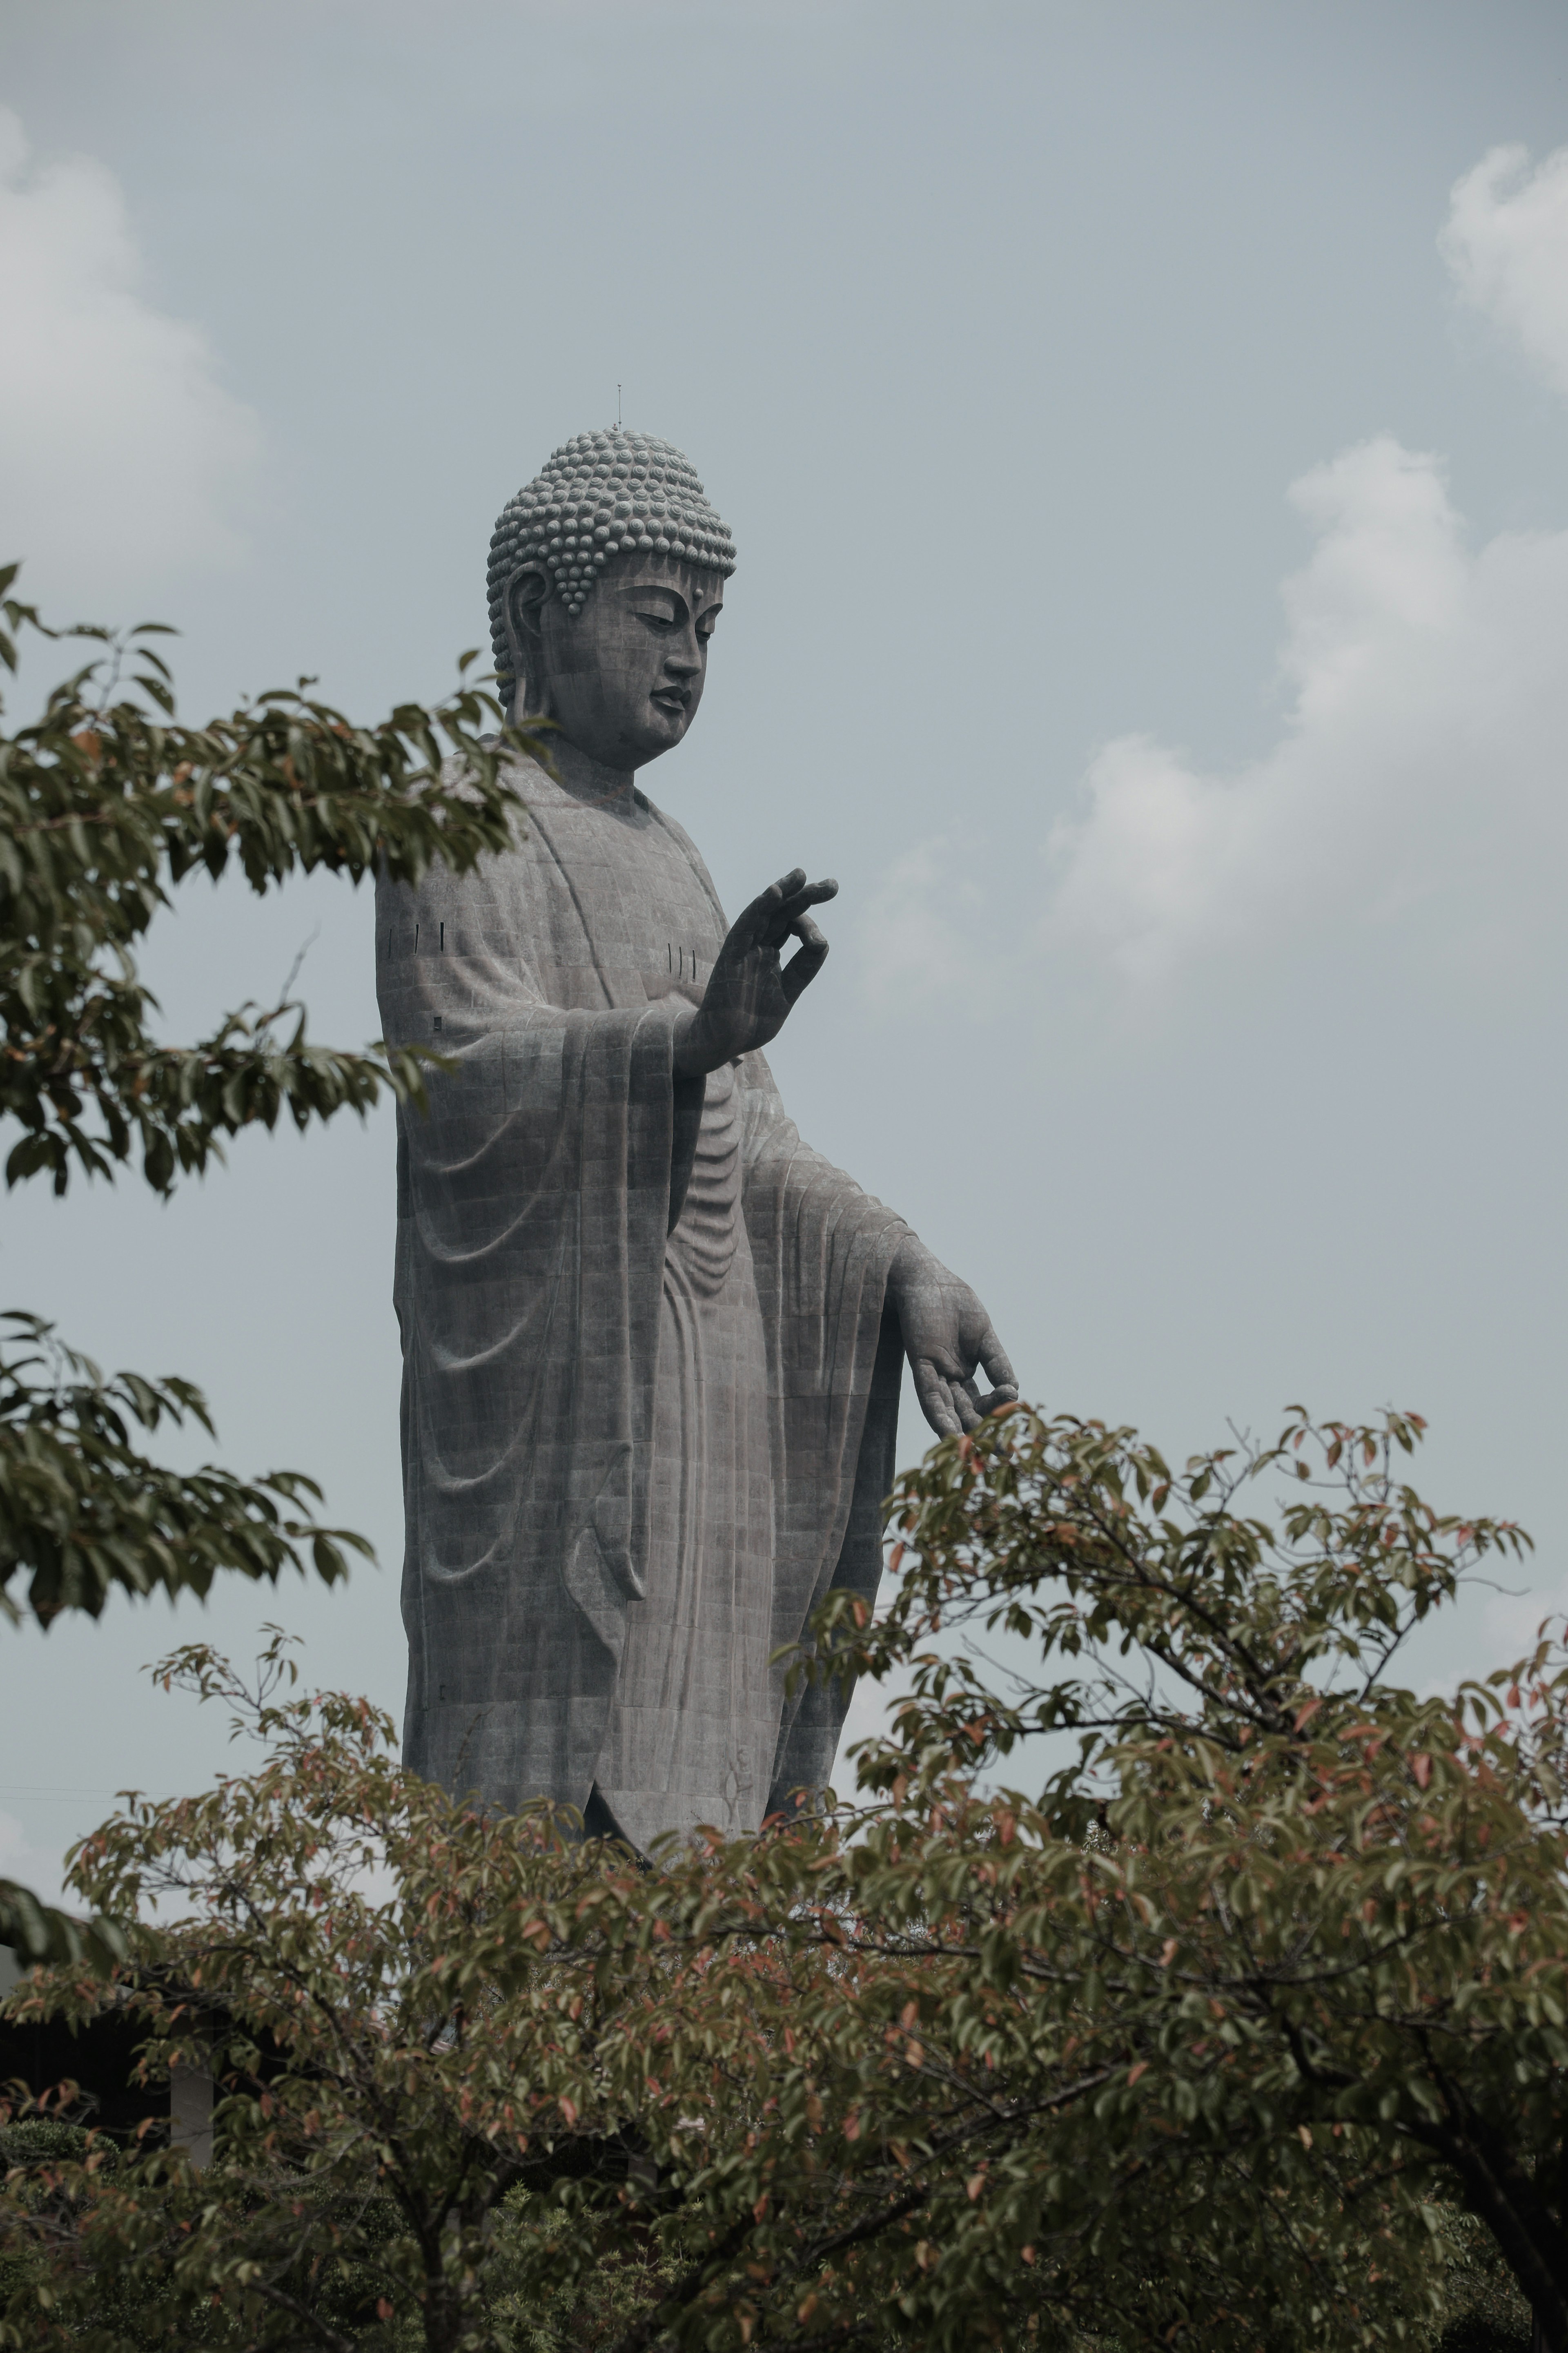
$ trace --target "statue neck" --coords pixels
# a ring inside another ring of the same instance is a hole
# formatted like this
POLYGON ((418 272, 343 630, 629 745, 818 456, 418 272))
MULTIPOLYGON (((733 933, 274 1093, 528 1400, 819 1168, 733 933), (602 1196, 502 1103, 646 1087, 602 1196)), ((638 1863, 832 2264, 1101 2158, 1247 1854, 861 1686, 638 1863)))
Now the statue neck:
POLYGON ((609 807, 632 805, 636 771, 610 766, 586 754, 557 731, 548 734, 544 740, 559 782, 574 798, 609 807))

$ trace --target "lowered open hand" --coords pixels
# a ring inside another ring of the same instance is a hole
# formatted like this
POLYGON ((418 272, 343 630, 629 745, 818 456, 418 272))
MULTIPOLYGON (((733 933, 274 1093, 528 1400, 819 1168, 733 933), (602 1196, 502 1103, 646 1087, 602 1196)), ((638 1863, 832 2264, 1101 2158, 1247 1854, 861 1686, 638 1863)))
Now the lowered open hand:
POLYGON ((752 902, 731 926, 711 971, 700 1007, 679 1018, 675 1031, 675 1067, 682 1076, 701 1076, 742 1054, 764 1047, 778 1034, 796 999, 820 969, 829 945, 806 911, 837 894, 837 882, 829 879, 808 884, 803 869, 783 877, 752 902), (793 934, 802 944, 781 969, 780 950, 793 934))
POLYGON ((974 1429, 988 1413, 1018 1397, 1014 1370, 983 1305, 971 1287, 954 1275, 911 1234, 900 1247, 889 1275, 888 1300, 899 1316, 902 1339, 924 1417, 940 1437, 974 1429), (993 1387, 982 1393, 973 1377, 978 1368, 993 1387))

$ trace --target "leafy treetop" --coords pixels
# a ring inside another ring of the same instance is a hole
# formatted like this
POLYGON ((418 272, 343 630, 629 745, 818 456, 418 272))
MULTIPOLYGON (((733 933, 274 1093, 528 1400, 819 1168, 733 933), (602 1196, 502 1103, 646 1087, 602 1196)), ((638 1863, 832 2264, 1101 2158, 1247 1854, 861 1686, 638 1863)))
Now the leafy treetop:
MULTIPOLYGON (((119 636, 94 626, 59 632, 14 594, 17 566, 0 568, 0 663, 15 672, 21 633, 85 641, 93 656, 47 694, 39 718, 0 735, 0 1115, 21 1129, 5 1161, 8 1186, 44 1173, 63 1194, 73 1172, 110 1178, 140 1151, 142 1176, 160 1195, 222 1153, 224 1138, 287 1113, 300 1128, 349 1108, 363 1115, 384 1086, 419 1103, 428 1053, 413 1050, 341 1051, 310 1042, 300 1007, 240 1008, 195 1045, 167 1045, 153 1033, 156 1002, 138 976, 134 953, 178 882, 237 868, 258 893, 319 868, 358 881, 378 871, 412 881, 436 859, 461 871, 510 840, 522 808, 509 761, 518 750, 546 757, 540 733, 484 733, 500 715, 461 662, 459 691, 437 711, 402 705, 377 727, 360 727, 308 694, 308 680, 195 728, 181 722, 153 623, 119 636)), ((290 1564, 332 1582, 364 1540, 314 1521, 320 1488, 301 1472, 278 1472, 253 1482, 214 1466, 177 1474, 153 1460, 136 1437, 190 1420, 212 1430, 205 1399, 189 1381, 102 1374, 37 1314, 17 1309, 0 1320, 0 1611, 16 1621, 18 1586, 41 1625, 71 1609, 99 1615, 110 1593, 205 1592, 220 1570, 274 1580, 290 1564)), ((120 1950, 111 1923, 85 1927, 0 1880, 0 1936, 31 1958, 120 1950)))
POLYGON ((24 1129, 5 1161, 9 1184, 46 1170, 64 1192, 71 1167, 105 1176, 139 1144, 147 1182, 165 1193, 180 1172, 200 1171, 226 1135, 288 1111, 298 1125, 373 1103, 382 1084, 417 1095, 420 1058, 410 1052, 342 1053, 308 1044, 299 1008, 240 1008, 195 1047, 161 1046, 148 1028, 156 1002, 137 976, 132 953, 174 885, 196 871, 216 879, 236 863, 256 892, 321 867, 358 881, 378 870, 412 882, 437 859, 461 871, 508 843, 521 804, 506 768, 509 751, 541 749, 541 736, 485 733, 499 715, 493 699, 468 683, 437 711, 402 705, 377 727, 358 726, 299 688, 265 693, 230 715, 194 728, 178 721, 169 670, 151 641, 163 625, 145 624, 119 638, 96 627, 57 632, 11 593, 17 567, 0 569, 0 662, 15 671, 20 629, 98 641, 104 650, 49 693, 41 717, 0 739, 0 1012, 8 1048, 0 1070, 0 1112, 24 1129), (290 1011, 299 1017, 286 1039, 277 1027, 290 1011))
POLYGON ((527 2311, 542 2344, 693 2348, 1115 2343, 1259 2352, 1430 2342, 1464 2209, 1479 2221, 1554 2344, 1568 2343, 1563 2189, 1568 1930, 1562 1773, 1568 1663, 1552 1644, 1452 1698, 1413 1694, 1392 1673, 1406 1632, 1520 1532, 1431 1512, 1394 1468, 1419 1433, 1413 1416, 1363 1430, 1293 1419, 1278 1448, 1168 1466, 1133 1434, 1018 1410, 936 1449, 895 1495, 900 1577, 881 1621, 845 1599, 819 1618, 815 1673, 857 1661, 905 1684, 889 1731, 862 1750, 859 1795, 740 1841, 668 1848, 651 1873, 535 1813, 502 1821, 396 1772, 363 1703, 255 1695, 207 1651, 187 1651, 167 1671, 233 1704, 272 1745, 268 1763, 205 1799, 132 1806, 80 1850, 80 1892, 136 1925, 116 1987, 57 1975, 12 2008, 83 2017, 129 2000, 156 2072, 200 2028, 225 2088, 214 2167, 196 2179, 176 2151, 118 2168, 111 2196, 65 2168, 48 2224, 17 2221, 66 2327, 94 2278, 134 2272, 176 2319, 267 2344, 500 2347, 527 2311), (1078 1745, 1032 1792, 1003 1778, 1042 1726, 1078 1745), (345 2263, 368 2297, 352 2338, 328 2299, 345 2263), (1259 1483, 1285 1472, 1284 1503, 1266 1514, 1259 1483), (1010 1627, 1010 1673, 984 1656, 1010 1627))

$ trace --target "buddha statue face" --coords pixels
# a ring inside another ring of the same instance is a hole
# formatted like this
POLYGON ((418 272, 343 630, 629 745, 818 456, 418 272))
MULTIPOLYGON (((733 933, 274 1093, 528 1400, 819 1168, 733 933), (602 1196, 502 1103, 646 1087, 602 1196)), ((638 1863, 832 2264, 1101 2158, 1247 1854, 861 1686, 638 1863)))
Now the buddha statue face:
POLYGON ((521 702, 526 714, 548 716, 574 748, 609 769, 636 770, 681 742, 702 698, 709 642, 723 602, 721 575, 667 556, 632 554, 611 560, 575 614, 552 595, 542 573, 529 567, 511 582, 506 602, 507 634, 515 674, 527 681, 521 702))

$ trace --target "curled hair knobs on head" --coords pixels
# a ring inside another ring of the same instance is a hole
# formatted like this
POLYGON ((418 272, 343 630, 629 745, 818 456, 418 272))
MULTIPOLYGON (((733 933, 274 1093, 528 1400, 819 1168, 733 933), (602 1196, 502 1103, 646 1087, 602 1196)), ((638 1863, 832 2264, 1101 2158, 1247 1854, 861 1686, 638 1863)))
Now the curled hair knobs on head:
POLYGON ((613 427, 575 437, 555 450, 540 474, 510 499, 498 520, 490 546, 488 585, 492 646, 503 703, 515 692, 504 622, 505 599, 510 581, 526 564, 542 567, 553 595, 574 614, 580 612, 598 574, 616 554, 636 552, 665 554, 729 577, 736 566, 733 542, 689 460, 668 442, 613 427))

